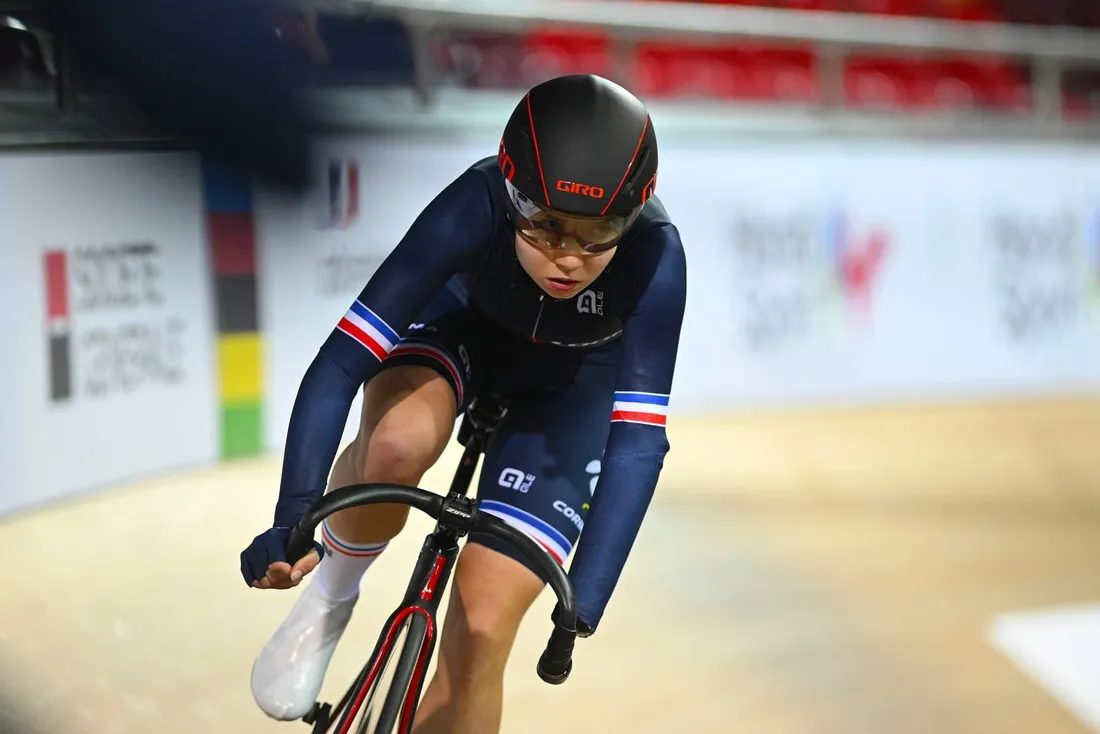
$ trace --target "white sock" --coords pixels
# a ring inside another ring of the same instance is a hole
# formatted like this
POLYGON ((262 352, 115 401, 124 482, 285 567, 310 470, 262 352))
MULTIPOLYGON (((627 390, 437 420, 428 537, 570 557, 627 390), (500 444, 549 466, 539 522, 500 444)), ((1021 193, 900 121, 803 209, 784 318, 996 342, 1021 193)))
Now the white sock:
POLYGON ((369 567, 383 551, 389 543, 373 544, 355 544, 344 541, 335 535, 327 525, 327 521, 323 521, 321 527, 321 539, 326 551, 325 555, 312 574, 315 576, 313 583, 318 585, 318 590, 323 596, 332 601, 344 601, 357 595, 362 577, 369 567))

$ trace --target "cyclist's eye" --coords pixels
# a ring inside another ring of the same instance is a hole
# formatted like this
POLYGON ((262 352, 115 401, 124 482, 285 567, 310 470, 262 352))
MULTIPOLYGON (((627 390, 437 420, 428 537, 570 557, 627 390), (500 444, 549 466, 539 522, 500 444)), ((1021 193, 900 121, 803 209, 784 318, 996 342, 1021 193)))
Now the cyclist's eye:
POLYGON ((562 223, 556 220, 543 220, 541 221, 535 222, 536 227, 542 230, 553 232, 561 232, 564 228, 562 223))

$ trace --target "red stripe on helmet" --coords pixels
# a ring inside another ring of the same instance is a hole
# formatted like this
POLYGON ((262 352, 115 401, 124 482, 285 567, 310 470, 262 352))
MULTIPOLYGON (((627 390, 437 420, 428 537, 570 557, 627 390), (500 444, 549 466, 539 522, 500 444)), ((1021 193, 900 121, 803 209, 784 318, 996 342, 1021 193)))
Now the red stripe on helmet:
POLYGON ((643 129, 639 138, 634 152, 620 182, 612 196, 608 201, 600 215, 605 215, 620 191, 636 159, 647 130, 649 122, 649 115, 647 114, 643 129))
POLYGON ((526 103, 534 146, 537 165, 538 167, 544 193, 546 206, 551 206, 550 199, 541 161, 531 106, 530 97, 529 92, 526 96, 526 103))

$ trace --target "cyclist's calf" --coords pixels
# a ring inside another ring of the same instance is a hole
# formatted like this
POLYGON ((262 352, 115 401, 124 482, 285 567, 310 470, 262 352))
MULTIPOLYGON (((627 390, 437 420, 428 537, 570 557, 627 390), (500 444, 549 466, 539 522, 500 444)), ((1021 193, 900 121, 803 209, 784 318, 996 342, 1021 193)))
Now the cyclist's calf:
POLYGON ((524 566, 509 558, 474 542, 466 542, 455 569, 455 579, 443 627, 437 668, 434 677, 424 691, 413 734, 480 734, 499 731, 503 704, 503 682, 506 665, 522 620, 543 587, 542 581, 524 566))
MULTIPOLYGON (((359 434, 337 459, 331 475, 329 489, 360 483, 386 482, 417 486, 426 472, 439 458, 452 434, 455 420, 455 401, 450 386, 434 371, 422 367, 405 366, 384 370, 369 383, 365 392, 359 434)), ((370 544, 389 541, 401 531, 408 517, 409 507, 402 505, 372 505, 346 510, 335 514, 327 521, 333 532, 348 542, 370 544)))

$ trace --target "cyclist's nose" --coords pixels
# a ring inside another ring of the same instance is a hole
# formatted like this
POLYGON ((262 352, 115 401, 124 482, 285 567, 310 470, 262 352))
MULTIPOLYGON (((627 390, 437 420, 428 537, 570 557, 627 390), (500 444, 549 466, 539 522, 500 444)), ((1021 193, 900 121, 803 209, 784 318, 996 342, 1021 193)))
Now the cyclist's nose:
POLYGON ((555 258, 555 263, 560 270, 567 274, 572 273, 582 268, 583 264, 583 259, 580 255, 567 251, 555 258))

